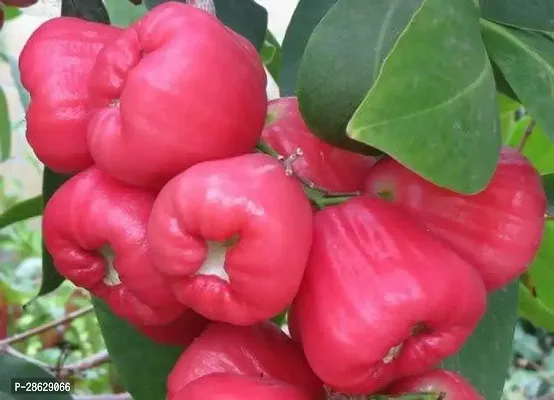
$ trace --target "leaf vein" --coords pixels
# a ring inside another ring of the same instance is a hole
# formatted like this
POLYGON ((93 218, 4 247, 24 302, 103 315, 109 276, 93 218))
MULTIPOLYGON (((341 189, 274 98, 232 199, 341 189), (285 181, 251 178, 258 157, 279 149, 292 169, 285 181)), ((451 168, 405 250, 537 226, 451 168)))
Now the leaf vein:
POLYGON ((384 19, 379 33, 375 52, 376 56, 374 62, 373 73, 372 75, 374 80, 376 78, 379 72, 380 68, 382 64, 381 53, 382 53, 385 40, 385 34, 390 26, 392 22, 392 18, 400 3, 400 0, 395 0, 391 5, 384 19))
POLYGON ((488 28, 496 32, 500 35, 505 37, 505 38, 521 48, 540 64, 546 68, 551 74, 554 74, 554 67, 547 62, 538 52, 531 50, 533 49, 524 42, 517 38, 517 36, 508 31, 509 30, 496 24, 488 21, 483 21, 488 28))
MULTIPOLYGON (((489 67, 488 60, 485 59, 484 67, 479 75, 474 82, 473 82, 455 95, 441 103, 429 108, 398 117, 378 122, 364 126, 357 132, 364 131, 399 121, 407 120, 447 107, 474 90, 481 84, 483 83, 489 74, 489 67)), ((352 131, 351 137, 359 136, 352 131)))

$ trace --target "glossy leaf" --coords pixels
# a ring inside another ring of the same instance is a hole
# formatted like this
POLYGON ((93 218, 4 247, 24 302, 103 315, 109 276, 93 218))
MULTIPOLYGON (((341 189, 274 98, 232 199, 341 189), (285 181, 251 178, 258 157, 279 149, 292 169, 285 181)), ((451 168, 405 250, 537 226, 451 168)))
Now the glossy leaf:
MULTIPOLYGON (((42 281, 38 296, 41 296, 50 293, 59 287, 65 279, 59 274, 54 266, 52 257, 43 244, 42 261, 42 281)), ((43 208, 58 188, 70 178, 70 176, 66 175, 57 174, 45 167, 43 174, 43 181, 42 192, 43 208)))
MULTIPOLYGON (((0 400, 2 394, 9 395, 11 392, 11 379, 16 378, 36 378, 49 379, 53 378, 53 375, 37 366, 26 361, 6 354, 0 354, 0 400)), ((27 400, 42 400, 46 397, 50 400, 72 400, 72 396, 66 393, 62 394, 49 394, 46 396, 43 394, 27 394, 23 396, 17 396, 17 398, 23 398, 27 400)))
MULTIPOLYGON (((252 0, 214 0, 217 17, 227 26, 245 37, 259 50, 262 48, 266 34, 268 19, 267 10, 252 0)), ((160 4, 172 0, 145 0, 146 8, 151 9, 160 4)), ((176 0, 185 3, 189 3, 185 0, 176 0)))
POLYGON ((491 63, 492 68, 496 85, 497 91, 507 96, 513 100, 519 102, 519 99, 507 81, 501 70, 499 68, 494 62, 493 60, 489 60, 491 63))
POLYGON ((541 32, 541 33, 550 40, 554 41, 554 32, 550 32, 545 31, 541 32))
POLYGON ((480 192, 489 183, 497 163, 501 144, 495 83, 491 66, 479 30, 479 15, 477 6, 470 0, 447 2, 443 0, 425 0, 421 8, 415 15, 384 62, 379 76, 348 125, 347 132, 350 137, 383 151, 434 184, 460 193, 469 194, 480 192))
POLYGON ((533 296, 530 290, 520 282, 519 287, 519 304, 518 308, 519 316, 531 322, 535 326, 545 329, 550 332, 554 332, 554 311, 550 309, 538 298, 533 296))
POLYGON ((112 25, 124 28, 135 22, 143 16, 147 11, 145 4, 135 5, 130 1, 126 0, 105 0, 105 4, 111 21, 112 25))
POLYGON ((316 26, 338 0, 300 0, 294 12, 284 38, 282 46, 282 55, 280 73, 279 85, 281 96, 291 96, 296 94, 296 88, 298 71, 302 57, 309 39, 316 26))
POLYGON ((166 379, 183 350, 181 347, 160 345, 153 342, 125 321, 115 316, 101 300, 93 297, 93 303, 100 327, 110 356, 126 389, 132 395, 134 400, 142 400, 165 399, 166 393, 166 379))
POLYGON ((261 55, 265 66, 270 74, 277 83, 279 78, 281 59, 281 46, 277 40, 272 33, 268 30, 266 34, 265 40, 261 51, 261 55))
POLYGON ((539 298, 541 302, 549 308, 554 310, 554 270, 552 267, 554 264, 554 221, 548 221, 546 225, 545 229, 539 250, 529 270, 530 279, 533 286, 535 296, 539 298))
POLYGON ((94 22, 99 22, 107 24, 110 24, 109 16, 106 8, 102 0, 62 0, 61 13, 62 16, 70 16, 94 22))
POLYGON ((529 113, 543 128, 550 138, 554 140, 554 115, 552 111, 554 104, 554 93, 551 89, 552 81, 554 81, 554 43, 539 33, 520 30, 496 24, 491 22, 483 21, 482 26, 483 35, 489 54, 499 68, 529 113))
POLYGON ((0 214, 0 230, 12 224, 31 218, 38 216, 42 214, 43 201, 42 196, 37 196, 20 202, 11 207, 7 210, 0 214))
POLYGON ((554 20, 552 17, 554 14, 554 3, 550 0, 480 0, 481 14, 486 19, 507 25, 534 30, 554 30, 554 20))
MULTIPOLYGON (((542 174, 550 173, 554 172, 554 144, 546 134, 540 125, 536 125, 531 134, 525 142, 522 153, 529 159, 537 170, 542 174)), ((525 116, 513 124, 511 131, 506 136, 505 143, 510 146, 518 149, 532 120, 530 116, 525 116)))
POLYGON ((442 366, 447 369, 451 369, 458 372, 467 378, 481 393, 488 400, 501 400, 504 383, 507 377, 509 364, 512 356, 512 340, 517 319, 518 289, 518 282, 513 282, 512 284, 489 295, 488 309, 480 324, 472 336, 459 353, 445 361, 442 366))
POLYGON ((383 62, 414 15, 422 6, 425 0, 339 0, 317 26, 308 42, 298 73, 297 92, 300 109, 305 120, 315 134, 332 144, 354 150, 361 147, 360 143, 351 139, 346 136, 346 127, 352 116, 378 77, 383 62))
POLYGON ((11 150, 11 126, 7 100, 4 90, 0 86, 0 162, 7 160, 10 156, 11 150))
POLYGON ((267 29, 268 19, 268 15, 266 9, 252 0, 214 0, 216 7, 218 17, 224 24, 245 37, 260 51, 264 42, 267 29))

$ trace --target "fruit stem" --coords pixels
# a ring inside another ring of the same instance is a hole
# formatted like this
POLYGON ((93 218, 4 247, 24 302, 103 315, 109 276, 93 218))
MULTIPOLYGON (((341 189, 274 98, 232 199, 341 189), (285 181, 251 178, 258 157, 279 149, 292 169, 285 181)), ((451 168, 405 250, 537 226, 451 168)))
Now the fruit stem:
POLYGON ((259 141, 256 147, 259 151, 272 157, 282 162, 287 174, 294 177, 302 184, 304 191, 309 199, 320 209, 324 208, 327 206, 339 204, 361 194, 360 192, 332 192, 320 186, 309 180, 302 177, 294 172, 292 166, 294 162, 303 156, 302 149, 298 148, 287 157, 281 155, 269 145, 263 141, 259 141))
POLYGON ((282 159, 282 156, 268 144, 262 141, 259 141, 256 146, 257 150, 261 152, 277 159, 280 160, 282 159))
POLYGON ((518 149, 519 153, 523 152, 525 146, 532 133, 536 126, 536 122, 533 118, 530 122, 524 133, 524 134, 519 144, 518 149))

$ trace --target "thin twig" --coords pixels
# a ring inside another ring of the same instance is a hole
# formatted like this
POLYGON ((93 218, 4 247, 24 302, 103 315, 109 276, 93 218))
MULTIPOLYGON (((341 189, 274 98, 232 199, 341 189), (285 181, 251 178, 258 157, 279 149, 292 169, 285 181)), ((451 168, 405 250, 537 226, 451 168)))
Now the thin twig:
POLYGON ((48 371, 55 372, 58 378, 64 379, 90 369, 92 369, 109 362, 110 360, 108 352, 104 350, 98 353, 73 363, 62 366, 53 365, 46 363, 24 354, 11 347, 7 347, 4 351, 5 353, 28 362, 48 371))
POLYGON ((536 126, 536 122, 533 118, 529 124, 525 131, 521 141, 518 147, 519 152, 522 152, 527 142, 536 126))
POLYGON ((282 156, 274 149, 269 145, 263 141, 259 141, 256 146, 256 149, 270 156, 278 159, 282 156))
POLYGON ((294 152, 283 160, 284 165, 288 175, 294 175, 304 186, 309 188, 318 192, 322 195, 326 197, 352 197, 357 196, 361 194, 360 192, 332 192, 325 188, 316 184, 316 183, 302 177, 298 174, 294 173, 293 168, 293 164, 299 159, 303 157, 303 152, 301 148, 296 148, 294 152))
POLYGON ((83 308, 74 312, 68 314, 61 318, 40 326, 35 328, 30 329, 26 331, 3 340, 0 340, 0 352, 5 351, 7 347, 13 344, 24 341, 31 337, 35 336, 64 324, 68 323, 79 317, 89 313, 94 310, 92 305, 83 308))
POLYGON ((110 361, 109 353, 105 350, 98 353, 83 359, 71 364, 64 365, 58 373, 58 378, 66 378, 77 374, 84 371, 95 368, 106 363, 110 361))

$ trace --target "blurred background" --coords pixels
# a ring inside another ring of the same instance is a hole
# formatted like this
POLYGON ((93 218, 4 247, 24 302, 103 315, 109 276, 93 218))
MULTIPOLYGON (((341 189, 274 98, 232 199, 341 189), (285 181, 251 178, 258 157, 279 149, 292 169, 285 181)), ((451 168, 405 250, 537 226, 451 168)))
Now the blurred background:
MULTIPOLYGON (((0 213, 19 201, 40 195, 42 168, 26 144, 24 111, 28 102, 28 96, 19 83, 17 63, 19 54, 27 39, 40 24, 59 14, 61 0, 40 0, 37 5, 23 10, 21 14, 11 13, 0 35, 0 120, 0 140, 11 142, 11 150, 8 158, 0 163, 0 213)), ((86 307, 90 304, 87 295, 66 282, 54 293, 31 303, 24 310, 22 305, 27 303, 38 290, 40 282, 41 258, 40 218, 35 218, 14 225, 0 232, 0 340, 86 307)), ((543 330, 538 330, 526 321, 520 320, 514 339, 513 359, 510 368, 510 378, 505 385, 505 400, 536 399, 554 392, 554 355, 552 351, 554 336, 543 330)), ((105 348, 93 314, 89 313, 86 317, 44 332, 14 346, 20 353, 46 365, 68 364, 74 361, 103 354, 105 348)), ((116 393, 124 391, 118 380, 116 371, 106 362, 97 367, 77 374, 72 378, 79 394, 116 393)), ((281 43, 287 26, 298 0, 256 0, 269 11, 269 28, 281 43)), ((108 0, 108 8, 128 7, 127 0, 108 0)), ((278 91, 273 81, 269 77, 268 92, 271 98, 278 97, 278 91)), ((554 399, 554 396, 540 399, 554 399)))

